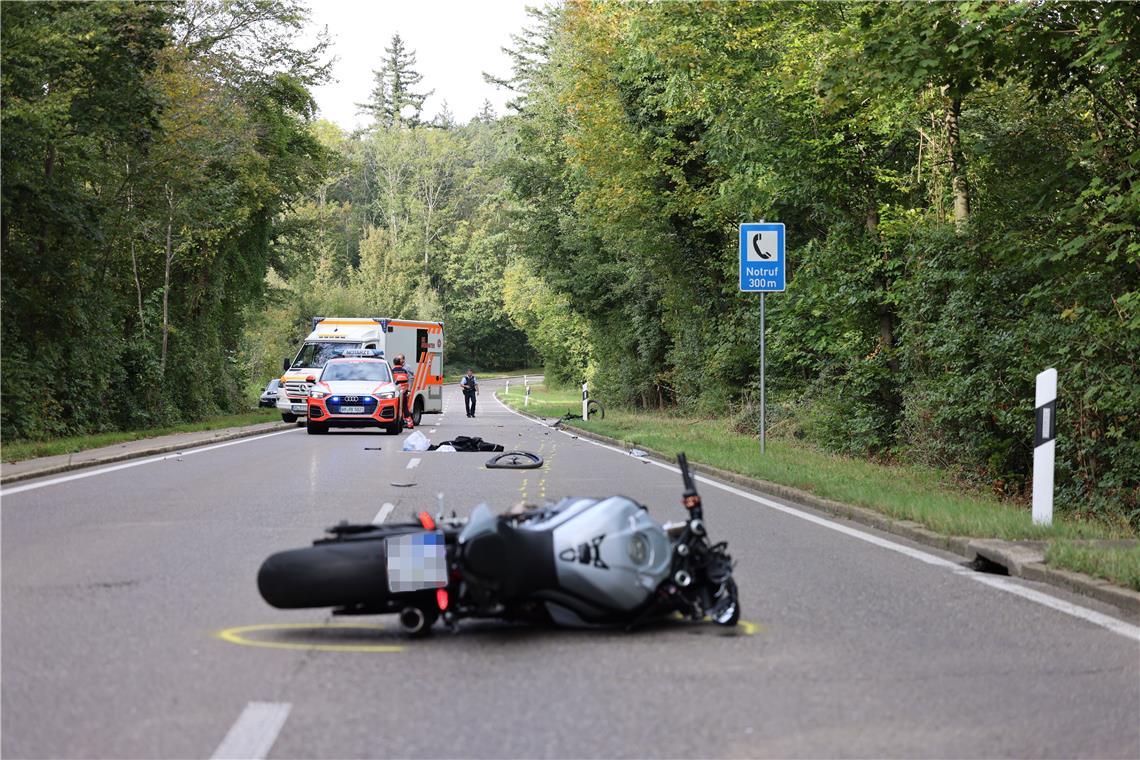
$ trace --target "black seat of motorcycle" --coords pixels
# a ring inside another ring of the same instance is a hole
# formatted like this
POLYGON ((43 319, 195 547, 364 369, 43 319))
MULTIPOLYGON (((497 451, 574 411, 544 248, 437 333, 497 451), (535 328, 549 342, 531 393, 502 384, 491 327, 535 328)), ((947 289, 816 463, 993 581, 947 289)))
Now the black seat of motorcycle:
POLYGON ((463 551, 466 568, 480 579, 495 584, 503 598, 508 600, 525 596, 538 590, 556 587, 557 578, 554 563, 552 532, 516 529, 500 518, 494 530, 479 534, 465 544, 463 551))

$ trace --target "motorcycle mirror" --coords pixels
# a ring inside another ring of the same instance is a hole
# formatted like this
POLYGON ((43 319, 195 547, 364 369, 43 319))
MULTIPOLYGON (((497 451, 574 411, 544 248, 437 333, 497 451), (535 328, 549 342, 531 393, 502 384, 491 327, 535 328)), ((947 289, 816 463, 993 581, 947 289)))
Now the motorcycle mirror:
POLYGON ((284 357, 282 364, 282 371, 287 372, 290 367, 290 361, 288 357, 284 357))

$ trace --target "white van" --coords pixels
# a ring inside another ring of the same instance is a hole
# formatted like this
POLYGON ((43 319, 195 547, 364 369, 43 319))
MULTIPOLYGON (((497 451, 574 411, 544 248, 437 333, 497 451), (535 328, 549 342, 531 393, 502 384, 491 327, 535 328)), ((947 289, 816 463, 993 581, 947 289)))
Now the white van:
POLYGON ((395 356, 403 354, 406 359, 405 366, 414 376, 409 392, 413 421, 418 427, 422 413, 440 413, 442 409, 443 361, 443 323, 379 317, 359 318, 313 317, 311 331, 293 361, 285 359, 277 399, 277 407, 286 423, 305 418, 310 385, 305 378, 317 375, 328 360, 348 349, 377 349, 391 363, 395 356))

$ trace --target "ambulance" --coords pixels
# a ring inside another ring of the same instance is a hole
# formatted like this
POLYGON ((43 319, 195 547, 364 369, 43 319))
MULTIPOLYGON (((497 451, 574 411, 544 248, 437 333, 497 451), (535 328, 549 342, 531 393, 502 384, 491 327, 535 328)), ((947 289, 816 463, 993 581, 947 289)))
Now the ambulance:
POLYGON ((311 331, 293 360, 285 359, 277 397, 277 408, 285 422, 294 422, 306 417, 311 384, 306 379, 312 376, 319 376, 326 362, 350 349, 374 349, 390 363, 401 353, 406 359, 405 366, 414 376, 409 392, 413 424, 419 426, 422 413, 442 413, 443 355, 443 322, 405 320, 383 317, 353 318, 331 317, 311 317, 311 331))

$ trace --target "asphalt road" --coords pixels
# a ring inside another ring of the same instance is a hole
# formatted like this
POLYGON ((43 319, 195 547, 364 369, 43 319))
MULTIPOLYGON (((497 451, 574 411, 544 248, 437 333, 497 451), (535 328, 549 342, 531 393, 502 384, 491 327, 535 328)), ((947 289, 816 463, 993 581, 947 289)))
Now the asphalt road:
POLYGON ((338 431, 317 438, 295 429, 126 468, 30 481, 2 491, 2 752, 4 757, 208 757, 232 754, 275 757, 618 757, 895 756, 1140 757, 1140 628, 1104 615, 1112 611, 1041 586, 969 572, 953 557, 731 489, 702 485, 709 532, 730 542, 747 625, 728 635, 711 625, 676 624, 634 633, 555 631, 482 623, 420 641, 404 640, 389 618, 332 618, 322 610, 279 612, 261 601, 254 582, 259 563, 271 552, 307 544, 336 521, 407 520, 419 509, 468 511, 475 504, 622 492, 648 504, 659 519, 681 519, 679 477, 668 469, 540 426, 497 405, 485 384, 477 419, 465 419, 457 389, 447 389, 446 412, 420 426, 435 441, 466 433, 544 454, 549 466, 537 471, 487 471, 483 454, 402 453, 399 439, 378 432, 338 431), (371 628, 329 628, 328 623, 353 623, 371 628))

